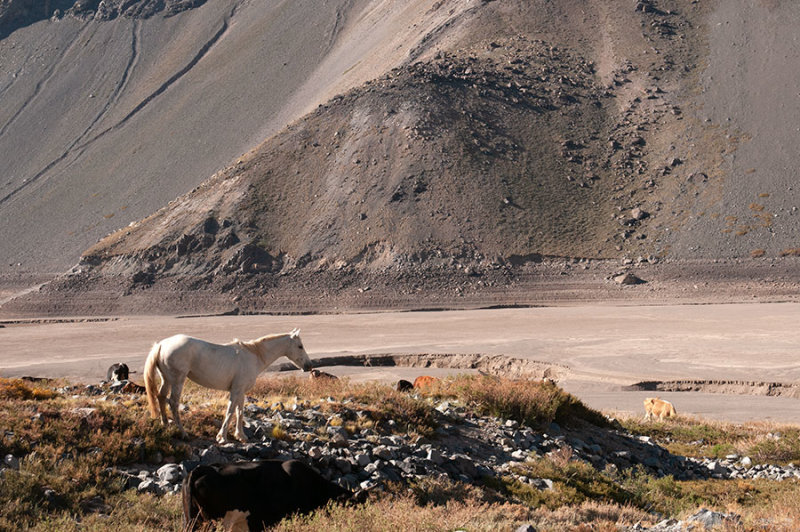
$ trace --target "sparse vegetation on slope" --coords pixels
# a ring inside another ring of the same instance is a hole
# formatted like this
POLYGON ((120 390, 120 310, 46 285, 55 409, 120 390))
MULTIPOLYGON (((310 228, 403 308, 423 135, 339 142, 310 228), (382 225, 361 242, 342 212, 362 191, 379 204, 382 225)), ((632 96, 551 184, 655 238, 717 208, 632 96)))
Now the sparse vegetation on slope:
POLYGON ((787 463, 800 461, 800 431, 798 427, 766 422, 743 425, 721 422, 700 421, 680 418, 665 422, 643 422, 635 417, 620 420, 624 428, 632 433, 651 436, 661 445, 673 452, 680 455, 716 458, 723 458, 727 455, 749 456, 754 463, 787 463))
MULTIPOLYGON (((800 493, 797 480, 713 480, 679 481, 670 476, 659 477, 640 469, 597 468, 578 458, 568 444, 580 432, 566 433, 572 435, 550 453, 521 460, 501 474, 474 484, 422 475, 374 492, 363 506, 333 506, 309 516, 289 518, 277 530, 405 530, 510 529, 529 522, 541 530, 581 530, 586 523, 609 528, 655 523, 665 516, 684 517, 702 505, 741 515, 740 526, 747 530, 765 524, 777 528, 795 525, 800 517, 792 502, 800 493), (546 479, 552 486, 544 490, 529 479, 546 479)), ((177 432, 146 419, 145 400, 136 396, 85 396, 78 389, 60 388, 49 399, 3 399, 0 427, 5 428, 0 453, 11 456, 0 476, 0 528, 32 527, 41 530, 180 530, 180 497, 151 495, 126 488, 125 477, 115 472, 131 463, 180 459, 213 439, 225 396, 189 385, 183 397, 189 407, 183 418, 196 439, 186 442, 175 439, 177 432)), ((467 377, 446 380, 422 394, 405 395, 379 384, 353 384, 346 381, 325 382, 291 378, 262 378, 251 392, 252 407, 282 413, 314 404, 329 426, 357 433, 365 428, 386 435, 416 435, 434 443, 452 433, 438 431, 444 403, 457 404, 467 417, 494 412, 506 419, 504 411, 536 427, 558 417, 547 401, 580 403, 550 383, 467 377), (475 392, 483 384, 488 388, 485 394, 475 392)), ((626 424, 639 433, 658 438, 682 432, 704 434, 708 441, 702 452, 713 454, 713 445, 724 445, 739 429, 719 423, 713 431, 705 423, 682 420, 663 424, 626 424)), ((615 431, 590 424, 600 414, 580 409, 563 421, 576 423, 595 436, 615 431)), ((287 438, 304 437, 288 424, 283 429, 287 438)), ((319 445, 330 436, 322 431, 310 443, 319 445)), ((28 384, 6 379, 18 389, 28 384)), ((784 435, 796 429, 783 427, 784 435)))

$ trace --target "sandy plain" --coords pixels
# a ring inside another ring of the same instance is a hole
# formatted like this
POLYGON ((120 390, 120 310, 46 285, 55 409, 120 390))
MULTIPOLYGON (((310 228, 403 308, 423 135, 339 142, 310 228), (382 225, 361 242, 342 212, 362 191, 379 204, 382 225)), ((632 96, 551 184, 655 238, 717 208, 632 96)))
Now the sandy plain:
MULTIPOLYGON (((246 339, 299 327, 311 358, 365 354, 466 354, 499 355, 554 364, 559 384, 593 407, 609 412, 642 413, 642 398, 656 394, 673 402, 681 414, 738 422, 764 420, 800 423, 800 400, 791 397, 756 395, 745 384, 732 393, 625 391, 625 387, 640 381, 693 379, 793 384, 800 382, 800 341, 796 332, 800 317, 800 303, 639 306, 600 305, 429 312, 395 312, 293 316, 127 317, 56 320, 7 320, 0 332, 0 376, 64 377, 89 384, 103 379, 108 365, 125 361, 135 372, 132 379, 140 381, 145 357, 152 342, 173 334, 184 333, 221 343, 236 337, 246 339)), ((394 381, 423 374, 442 375, 475 371, 460 368, 440 369, 398 367, 331 366, 329 372, 355 380, 394 381)))

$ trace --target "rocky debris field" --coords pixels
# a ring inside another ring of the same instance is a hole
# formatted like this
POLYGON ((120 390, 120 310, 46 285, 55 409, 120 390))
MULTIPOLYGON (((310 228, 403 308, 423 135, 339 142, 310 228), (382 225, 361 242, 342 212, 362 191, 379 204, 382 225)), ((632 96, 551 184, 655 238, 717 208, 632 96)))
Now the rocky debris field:
POLYGON ((717 527, 728 525, 735 525, 739 523, 739 516, 734 513, 723 513, 710 510, 704 508, 691 516, 684 520, 666 519, 659 522, 654 526, 649 527, 638 524, 627 529, 631 532, 646 530, 652 532, 680 532, 700 530, 711 530, 717 527))
MULTIPOLYGON (((800 478, 800 468, 794 465, 754 464, 750 458, 731 454, 720 460, 690 458, 672 454, 646 436, 635 436, 621 429, 612 418, 609 423, 618 428, 601 428, 584 422, 578 427, 563 427, 554 422, 543 430, 535 430, 514 420, 475 415, 457 400, 430 400, 438 427, 428 437, 406 432, 403 419, 386 419, 375 425, 352 432, 344 424, 370 418, 362 405, 349 400, 337 401, 329 397, 315 402, 299 399, 268 404, 249 398, 245 408, 245 430, 249 443, 232 442, 222 445, 200 439, 191 440, 191 456, 180 462, 158 455, 140 463, 114 468, 108 472, 125 478, 128 488, 160 495, 178 492, 187 473, 200 464, 270 459, 298 459, 313 465, 326 478, 352 491, 384 489, 388 483, 402 483, 425 477, 441 478, 471 484, 482 484, 489 478, 509 477, 540 490, 553 489, 553 479, 526 476, 523 466, 526 461, 557 455, 563 458, 581 461, 609 474, 637 467, 657 477, 669 475, 678 480, 707 479, 766 479, 776 481, 800 478), (322 410, 323 403, 336 404, 336 415, 322 410)), ((59 391, 97 397, 99 402, 115 401, 122 393, 134 400, 144 397, 125 393, 135 387, 129 381, 121 381, 105 386, 67 387, 59 391)), ((2 468, 17 468, 25 456, 4 456, 2 468)), ((81 408, 82 415, 91 416, 94 408, 81 408)), ((144 441, 133 441, 132 445, 144 448, 144 441)), ((778 441, 782 434, 774 433, 769 436, 778 441)))

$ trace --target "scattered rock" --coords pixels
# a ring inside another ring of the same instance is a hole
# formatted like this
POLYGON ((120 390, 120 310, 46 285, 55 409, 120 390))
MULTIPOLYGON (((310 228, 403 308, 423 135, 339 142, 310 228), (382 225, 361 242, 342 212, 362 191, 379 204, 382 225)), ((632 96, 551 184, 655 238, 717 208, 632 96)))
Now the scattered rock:
POLYGON ((736 523, 741 518, 736 514, 726 514, 713 511, 706 509, 701 509, 701 510, 687 519, 687 522, 692 523, 700 523, 706 530, 710 530, 720 526, 726 522, 736 523))
POLYGON ((626 272, 627 273, 620 274, 613 277, 613 279, 617 284, 624 285, 633 285, 642 284, 646 282, 632 273, 626 272))
POLYGON ((157 474, 158 478, 164 481, 171 483, 175 483, 180 482, 183 478, 183 472, 181 466, 174 464, 167 464, 157 469, 157 474))
POLYGON ((3 463, 6 467, 11 469, 18 470, 19 468, 19 459, 11 454, 7 454, 4 458, 3 463))

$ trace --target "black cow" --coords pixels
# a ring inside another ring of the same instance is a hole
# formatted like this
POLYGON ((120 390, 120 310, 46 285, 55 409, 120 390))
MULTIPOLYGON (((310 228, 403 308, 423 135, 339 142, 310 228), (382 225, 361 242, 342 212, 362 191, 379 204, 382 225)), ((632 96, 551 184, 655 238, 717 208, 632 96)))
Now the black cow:
POLYGON ((400 379, 397 384, 396 386, 396 390, 402 392, 410 391, 414 388, 413 384, 409 381, 400 379))
POLYGON ((111 365, 107 372, 107 378, 106 380, 110 382, 117 381, 129 380, 129 370, 128 366, 124 363, 120 363, 111 365))
POLYGON ((295 512, 307 513, 323 506, 331 499, 348 500, 352 493, 326 480, 311 467, 300 461, 263 460, 263 461, 226 464, 201 465, 191 471, 182 486, 184 530, 195 530, 205 522, 224 518, 228 512, 238 511, 244 513, 250 531, 261 531, 295 512))

